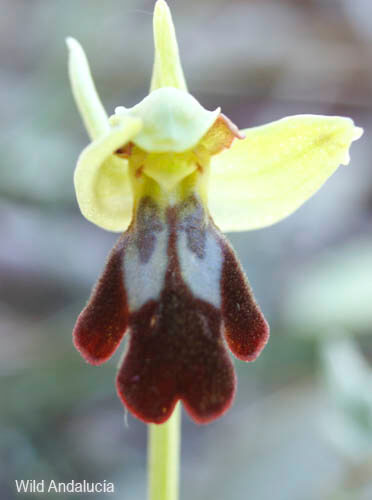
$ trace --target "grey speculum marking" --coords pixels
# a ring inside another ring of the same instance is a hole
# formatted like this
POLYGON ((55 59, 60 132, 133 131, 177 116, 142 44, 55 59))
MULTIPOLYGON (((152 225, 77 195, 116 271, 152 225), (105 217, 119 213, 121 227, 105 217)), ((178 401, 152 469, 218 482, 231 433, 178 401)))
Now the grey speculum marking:
POLYGON ((140 261, 145 264, 149 261, 155 248, 157 233, 162 231, 164 227, 160 219, 159 208, 151 197, 147 196, 142 199, 137 210, 135 223, 136 239, 136 244, 139 254, 140 261))
POLYGON ((207 220, 204 208, 197 198, 194 196, 189 196, 180 206, 179 211, 181 223, 180 224, 180 229, 186 231, 187 245, 190 251, 197 255, 201 259, 203 259, 205 254, 206 232, 206 228, 207 220))

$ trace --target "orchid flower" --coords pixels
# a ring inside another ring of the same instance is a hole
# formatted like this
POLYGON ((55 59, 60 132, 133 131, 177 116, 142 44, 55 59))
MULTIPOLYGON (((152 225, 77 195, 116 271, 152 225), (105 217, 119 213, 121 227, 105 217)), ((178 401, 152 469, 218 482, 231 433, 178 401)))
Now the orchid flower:
POLYGON ((138 104, 131 108, 119 107, 108 117, 97 94, 85 54, 76 40, 68 39, 70 77, 74 96, 92 142, 84 149, 78 160, 74 178, 77 199, 82 213, 88 220, 107 230, 123 233, 110 254, 103 272, 76 324, 73 335, 76 347, 88 362, 99 365, 109 359, 118 347, 125 333, 130 332, 129 344, 117 376, 117 390, 122 401, 131 412, 145 422, 162 423, 170 417, 179 399, 195 422, 206 423, 223 414, 232 404, 236 387, 236 377, 227 346, 236 357, 245 361, 254 361, 268 341, 269 327, 256 302, 237 257, 222 231, 242 231, 268 226, 288 216, 317 191, 338 166, 349 162, 349 146, 363 134, 350 118, 309 115, 291 116, 263 126, 240 130, 218 109, 208 111, 188 92, 179 58, 178 48, 170 12, 164 0, 157 0, 154 13, 155 58, 150 93, 138 104))

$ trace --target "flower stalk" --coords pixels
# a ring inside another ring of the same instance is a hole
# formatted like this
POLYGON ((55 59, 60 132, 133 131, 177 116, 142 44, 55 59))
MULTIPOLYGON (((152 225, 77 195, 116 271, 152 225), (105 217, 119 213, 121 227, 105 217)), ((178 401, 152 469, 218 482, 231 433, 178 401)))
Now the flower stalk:
POLYGON ((148 449, 148 472, 149 476, 148 489, 148 500, 178 500, 179 496, 179 469, 180 455, 181 433, 181 411, 180 404, 177 405, 172 415, 165 423, 159 425, 151 424, 148 427, 149 440, 148 449))

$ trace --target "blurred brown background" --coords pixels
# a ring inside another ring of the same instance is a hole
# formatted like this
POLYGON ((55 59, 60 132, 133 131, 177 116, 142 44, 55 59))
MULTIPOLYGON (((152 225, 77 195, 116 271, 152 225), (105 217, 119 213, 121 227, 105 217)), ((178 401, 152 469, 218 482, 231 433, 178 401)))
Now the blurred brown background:
MULTIPOLYGON (((182 461, 182 499, 233 500, 368 500, 372 498, 372 228, 372 3, 368 0, 309 0, 297 1, 229 0, 169 0, 176 25, 183 63, 190 90, 209 109, 218 106, 241 127, 257 125, 297 112, 348 115, 366 130, 363 138, 352 146, 350 167, 341 167, 322 190, 295 214, 272 228, 230 236, 273 331, 271 341, 256 364, 236 363, 240 383, 234 407, 223 419, 200 428, 184 417, 182 461)), ((0 24, 1 79, 0 252, 0 499, 16 499, 14 479, 115 481, 115 499, 145 499, 146 427, 124 412, 115 392, 114 379, 118 357, 99 368, 86 365, 72 346, 71 329, 117 236, 93 226, 79 214, 71 180, 76 160, 87 139, 72 98, 67 77, 65 36, 75 36, 86 49, 100 95, 109 113, 118 105, 131 106, 147 94, 152 66, 152 0, 82 0, 76 1, 2 0, 0 24)))

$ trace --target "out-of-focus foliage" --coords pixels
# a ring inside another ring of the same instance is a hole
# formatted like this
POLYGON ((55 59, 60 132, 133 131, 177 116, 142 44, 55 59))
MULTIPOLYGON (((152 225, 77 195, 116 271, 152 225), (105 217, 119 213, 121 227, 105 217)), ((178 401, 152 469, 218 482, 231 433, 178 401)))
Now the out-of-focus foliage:
POLYGON ((294 278, 290 291, 282 308, 284 320, 291 326, 291 330, 297 335, 301 333, 323 337, 331 335, 344 335, 345 330, 353 334, 362 333, 372 335, 372 237, 370 240, 356 241, 323 253, 307 266, 302 269, 300 276, 294 278))
MULTIPOLYGON (((231 237, 273 331, 271 341, 256 364, 238 363, 239 389, 235 406, 222 420, 201 428, 184 419, 182 486, 187 497, 206 500, 242 499, 277 500, 368 500, 372 497, 371 422, 370 411, 372 342, 371 332, 372 198, 371 140, 372 128, 372 4, 368 0, 320 1, 202 0, 170 1, 189 89, 208 110, 220 106, 240 127, 257 125, 299 112, 349 116, 365 130, 365 136, 352 147, 350 166, 340 168, 320 192, 285 222, 264 230, 231 237)), ((82 42, 87 51, 98 88, 109 114, 118 105, 132 106, 148 93, 152 60, 152 0, 80 0, 76 2, 3 0, 0 22, 1 100, 0 220, 1 224, 0 271, 0 499, 16 499, 14 478, 113 480, 116 492, 111 498, 145 498, 145 427, 128 415, 125 419, 113 385, 117 360, 99 368, 84 364, 72 346, 71 331, 77 317, 116 237, 91 225, 81 217, 74 196, 72 178, 77 156, 88 141, 69 90, 64 38, 70 34, 82 42)))
POLYGON ((331 439, 345 454, 357 463, 363 462, 367 459, 372 460, 372 394, 370 389, 372 382, 372 371, 362 356, 354 342, 346 338, 342 339, 323 341, 321 352, 321 359, 325 377, 328 384, 334 411, 329 411, 329 415, 325 415, 325 435, 331 439))

